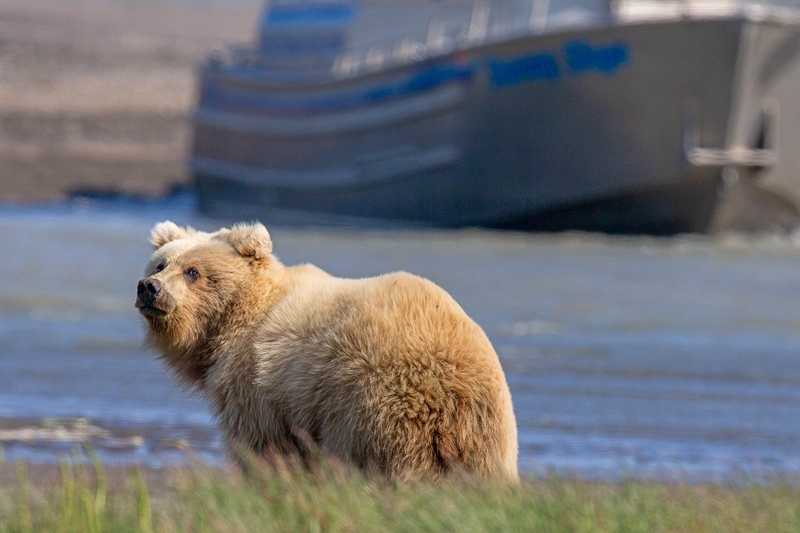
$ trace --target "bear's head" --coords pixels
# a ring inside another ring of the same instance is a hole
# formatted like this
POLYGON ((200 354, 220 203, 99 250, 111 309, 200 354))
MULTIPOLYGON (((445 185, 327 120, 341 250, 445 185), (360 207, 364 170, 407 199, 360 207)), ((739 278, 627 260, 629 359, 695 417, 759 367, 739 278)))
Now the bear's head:
POLYGON ((155 249, 145 270, 145 277, 138 282, 135 306, 148 323, 148 341, 178 373, 180 377, 191 383, 201 381, 214 361, 214 352, 229 331, 240 329, 259 309, 269 293, 269 266, 278 261, 271 256, 272 246, 269 234, 262 224, 241 224, 212 233, 202 232, 167 221, 155 225, 151 232, 151 241, 155 249))

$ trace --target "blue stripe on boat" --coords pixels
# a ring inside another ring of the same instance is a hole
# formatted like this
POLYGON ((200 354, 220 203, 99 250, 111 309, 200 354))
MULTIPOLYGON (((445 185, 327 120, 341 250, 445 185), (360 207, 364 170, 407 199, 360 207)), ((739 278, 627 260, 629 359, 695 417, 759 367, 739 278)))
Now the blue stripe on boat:
POLYGON ((265 27, 276 25, 282 26, 291 25, 328 24, 334 23, 339 24, 349 23, 353 18, 355 11, 353 5, 335 5, 331 6, 276 6, 267 14, 265 27))
POLYGON ((316 111, 327 111, 372 104, 388 99, 402 97, 429 90, 450 82, 465 82, 471 80, 475 70, 473 65, 456 66, 455 64, 435 67, 415 74, 399 82, 377 85, 358 92, 344 92, 321 95, 304 96, 294 94, 281 97, 274 94, 259 93, 254 90, 243 90, 206 78, 201 90, 201 106, 215 108, 246 108, 264 111, 293 112, 316 111))

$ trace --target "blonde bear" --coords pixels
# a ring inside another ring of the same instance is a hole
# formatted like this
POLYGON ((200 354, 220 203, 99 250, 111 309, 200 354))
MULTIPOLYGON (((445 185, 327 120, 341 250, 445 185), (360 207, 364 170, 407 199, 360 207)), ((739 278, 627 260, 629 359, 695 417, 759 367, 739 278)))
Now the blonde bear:
POLYGON ((209 234, 166 221, 155 225, 150 236, 155 250, 137 287, 136 305, 147 324, 148 342, 180 380, 201 393, 208 401, 231 450, 246 449, 257 455, 310 453, 312 448, 349 462, 368 472, 378 472, 396 479, 437 478, 457 469, 485 476, 517 480, 517 432, 510 394, 498 357, 484 332, 441 287, 403 271, 366 279, 338 279, 311 265, 285 267, 272 253, 272 240, 262 224, 241 224, 209 234))

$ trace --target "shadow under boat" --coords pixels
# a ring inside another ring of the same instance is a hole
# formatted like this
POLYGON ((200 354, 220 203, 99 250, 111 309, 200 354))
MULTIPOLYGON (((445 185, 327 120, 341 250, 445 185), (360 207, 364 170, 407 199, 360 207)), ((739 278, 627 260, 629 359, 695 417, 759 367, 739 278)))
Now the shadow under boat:
POLYGON ((201 69, 200 100, 194 114, 195 138, 190 167, 196 178, 200 210, 212 215, 317 224, 405 224, 442 227, 477 226, 534 230, 580 230, 663 234, 735 230, 791 230, 800 220, 800 11, 797 7, 708 0, 673 2, 636 0, 591 6, 592 0, 537 1, 529 5, 505 1, 439 4, 355 4, 346 0, 274 1, 264 12, 258 45, 231 48, 211 58, 201 69))

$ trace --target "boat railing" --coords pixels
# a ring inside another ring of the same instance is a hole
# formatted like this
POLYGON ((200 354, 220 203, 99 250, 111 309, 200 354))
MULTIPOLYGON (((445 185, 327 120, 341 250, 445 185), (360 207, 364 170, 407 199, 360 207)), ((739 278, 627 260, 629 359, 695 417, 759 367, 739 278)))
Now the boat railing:
MULTIPOLYGON (((446 4, 431 16, 426 27, 348 47, 336 55, 268 55, 250 46, 233 46, 216 52, 210 59, 211 64, 267 70, 284 76, 325 77, 345 78, 419 61, 520 34, 540 33, 568 26, 605 24, 617 21, 630 21, 678 17, 729 15, 742 12, 751 13, 771 10, 788 18, 793 13, 800 13, 800 0, 771 0, 767 2, 755 0, 595 0, 595 7, 589 10, 573 7, 571 1, 531 0, 529 15, 521 16, 508 7, 514 4, 508 0, 475 0, 472 4, 455 11, 446 4)), ((586 0, 582 0, 574 5, 586 7, 586 0)))
POLYGON ((240 69, 266 70, 290 73, 293 71, 310 73, 330 70, 332 58, 323 56, 311 56, 267 55, 249 45, 228 45, 230 46, 214 50, 207 59, 206 66, 216 68, 224 66, 240 69))
POLYGON ((800 20, 800 0, 609 0, 614 2, 614 11, 618 19, 624 21, 699 18, 746 15, 758 18, 771 17, 788 21, 795 21, 800 20))
POLYGON ((507 37, 515 31, 522 31, 516 20, 509 13, 509 2, 489 2, 485 0, 476 0, 468 11, 460 13, 447 12, 435 13, 430 18, 426 28, 399 36, 361 44, 342 53, 334 62, 331 71, 336 77, 347 77, 366 72, 381 70, 394 65, 401 65, 480 45, 501 37, 507 37))
POLYGON ((419 61, 457 50, 479 45, 501 36, 507 36, 515 30, 524 31, 509 11, 510 2, 506 0, 475 0, 469 7, 455 11, 445 6, 430 17, 427 26, 349 47, 336 56, 313 55, 305 56, 281 54, 269 55, 248 45, 234 45, 215 51, 210 57, 207 64, 212 68, 222 66, 247 69, 262 69, 290 75, 318 76, 326 74, 341 78, 419 61))

